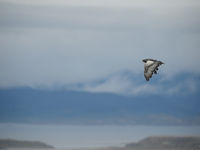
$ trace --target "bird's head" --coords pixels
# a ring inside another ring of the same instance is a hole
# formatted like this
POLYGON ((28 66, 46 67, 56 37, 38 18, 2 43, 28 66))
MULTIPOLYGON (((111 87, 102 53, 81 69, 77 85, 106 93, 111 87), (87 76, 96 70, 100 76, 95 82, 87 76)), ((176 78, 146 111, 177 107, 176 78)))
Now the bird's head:
POLYGON ((145 59, 141 60, 145 63, 147 62, 147 59, 145 59))

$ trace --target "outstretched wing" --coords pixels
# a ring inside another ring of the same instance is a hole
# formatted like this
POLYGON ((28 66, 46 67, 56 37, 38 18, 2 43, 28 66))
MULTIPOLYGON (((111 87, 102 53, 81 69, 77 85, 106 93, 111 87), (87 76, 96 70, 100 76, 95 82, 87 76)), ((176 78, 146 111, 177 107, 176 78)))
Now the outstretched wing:
POLYGON ((154 62, 154 63, 147 67, 146 65, 144 72, 144 75, 147 81, 149 81, 149 80, 152 76, 154 72, 156 75, 159 65, 161 64, 158 62, 154 62))

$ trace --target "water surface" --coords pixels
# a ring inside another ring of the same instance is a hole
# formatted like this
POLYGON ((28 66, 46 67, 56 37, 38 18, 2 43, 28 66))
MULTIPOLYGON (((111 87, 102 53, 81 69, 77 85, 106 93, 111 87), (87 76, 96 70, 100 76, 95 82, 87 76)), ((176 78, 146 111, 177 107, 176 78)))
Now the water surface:
POLYGON ((69 149, 74 148, 100 147, 115 146, 122 146, 128 143, 132 142, 136 142, 146 137, 151 136, 200 136, 200 126, 110 126, 91 126, 57 125, 44 125, 22 124, 0 124, 0 138, 9 138, 13 139, 22 140, 41 141, 54 146, 57 148, 65 148, 69 149))

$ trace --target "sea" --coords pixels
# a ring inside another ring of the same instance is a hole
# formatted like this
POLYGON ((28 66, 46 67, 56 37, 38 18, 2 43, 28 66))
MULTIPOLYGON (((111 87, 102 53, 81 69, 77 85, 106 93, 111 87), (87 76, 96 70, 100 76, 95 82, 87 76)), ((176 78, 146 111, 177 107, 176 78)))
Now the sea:
MULTIPOLYGON (((10 139, 23 140, 36 141, 40 141, 53 146, 58 150, 68 150, 94 148, 113 147, 111 146, 118 147, 122 147, 128 143, 137 142, 140 140, 150 136, 200 136, 200 126, 142 126, 120 125, 66 125, 38 124, 26 124, 0 123, 0 139, 10 139)), ((5 149, 8 150, 20 150, 18 149, 5 149)), ((22 150, 33 150, 31 149, 25 149, 22 150)), ((5 150, 4 148, 0 150, 5 150)))

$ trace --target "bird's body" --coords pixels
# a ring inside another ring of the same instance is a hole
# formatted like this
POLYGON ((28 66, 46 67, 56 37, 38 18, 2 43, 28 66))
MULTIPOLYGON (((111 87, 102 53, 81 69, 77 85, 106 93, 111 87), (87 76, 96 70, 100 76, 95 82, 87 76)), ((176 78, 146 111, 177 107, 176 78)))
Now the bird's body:
POLYGON ((157 74, 158 68, 160 65, 165 64, 163 62, 152 59, 143 59, 144 65, 144 76, 147 81, 150 81, 148 80, 152 77, 153 73, 156 74, 157 74))

